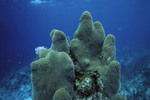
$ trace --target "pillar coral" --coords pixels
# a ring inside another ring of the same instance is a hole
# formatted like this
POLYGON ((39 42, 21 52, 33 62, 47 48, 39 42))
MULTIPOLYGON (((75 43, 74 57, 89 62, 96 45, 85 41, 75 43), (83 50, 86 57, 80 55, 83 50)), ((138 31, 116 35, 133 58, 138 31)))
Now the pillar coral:
POLYGON ((99 21, 93 22, 91 14, 86 10, 81 16, 79 26, 74 35, 74 38, 69 45, 69 43, 67 38, 65 34, 61 31, 55 29, 51 31, 50 36, 52 39, 52 44, 50 48, 41 52, 38 56, 38 60, 34 61, 31 65, 33 90, 33 100, 90 100, 124 100, 126 99, 125 95, 117 95, 120 88, 120 63, 117 61, 115 61, 115 37, 110 33, 105 39, 105 33, 101 23, 99 21))

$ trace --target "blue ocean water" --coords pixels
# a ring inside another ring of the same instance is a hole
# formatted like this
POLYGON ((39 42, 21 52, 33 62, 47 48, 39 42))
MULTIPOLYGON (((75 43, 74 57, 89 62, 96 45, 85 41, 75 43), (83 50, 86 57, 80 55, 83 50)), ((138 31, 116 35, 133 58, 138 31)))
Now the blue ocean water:
MULTIPOLYGON (((9 75, 13 72, 22 68, 26 67, 30 70, 30 64, 36 57, 34 49, 39 46, 44 46, 49 48, 51 45, 51 40, 49 34, 52 29, 58 29, 64 32, 71 40, 73 37, 73 35, 79 24, 79 19, 83 11, 90 11, 93 17, 93 21, 100 21, 104 27, 106 35, 111 34, 115 35, 116 41, 116 46, 118 58, 117 59, 121 62, 123 66, 127 66, 129 64, 125 62, 127 61, 132 62, 132 60, 141 55, 148 56, 150 48, 150 0, 0 0, 0 79, 2 79, 9 75)), ((134 69, 130 70, 135 72, 135 69, 140 70, 136 68, 134 69)), ((146 60, 142 62, 147 62, 146 60)), ((127 69, 126 67, 122 69, 127 69)))

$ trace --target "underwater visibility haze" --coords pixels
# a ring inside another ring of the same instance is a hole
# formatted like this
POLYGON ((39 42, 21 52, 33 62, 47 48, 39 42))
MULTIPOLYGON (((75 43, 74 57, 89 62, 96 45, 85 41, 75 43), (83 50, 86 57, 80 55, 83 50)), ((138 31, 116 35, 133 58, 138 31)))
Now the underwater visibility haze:
MULTIPOLYGON (((78 49, 84 54, 86 52, 90 54, 89 49, 94 53, 98 51, 93 51, 91 49, 96 47, 93 41, 102 40, 99 45, 101 46, 99 51, 111 57, 115 60, 119 62, 121 67, 117 67, 119 72, 115 82, 118 82, 118 84, 114 90, 116 91, 113 94, 112 91, 107 91, 110 85, 108 85, 106 80, 102 79, 104 85, 104 89, 105 93, 103 94, 101 89, 99 93, 101 93, 102 97, 108 97, 108 99, 113 98, 113 100, 117 100, 115 96, 119 93, 124 96, 126 95, 126 100, 150 100, 150 51, 150 0, 0 0, 0 44, 1 48, 0 61, 0 100, 40 100, 36 94, 40 93, 36 91, 36 83, 35 85, 37 75, 33 72, 38 69, 34 68, 34 62, 31 64, 32 61, 35 61, 35 64, 40 65, 41 63, 37 64, 37 60, 40 60, 44 54, 38 55, 40 53, 34 51, 38 49, 37 47, 41 46, 42 49, 47 50, 51 47, 57 51, 58 47, 53 44, 55 34, 58 33, 51 30, 56 29, 65 32, 65 37, 70 43, 66 45, 72 48, 76 45, 72 43, 73 39, 81 39, 82 40, 76 43, 84 47, 82 41, 87 42, 88 46, 88 36, 85 40, 80 33, 82 24, 81 26, 83 12, 87 11, 91 14, 93 22, 99 21, 102 25, 105 30, 99 33, 105 33, 105 37, 102 35, 95 35, 93 39, 91 48, 86 48, 85 52, 83 53, 82 49, 78 49), (108 44, 108 48, 112 50, 112 55, 109 55, 109 52, 103 52, 103 48, 105 48, 105 44, 103 39, 110 35, 107 34, 112 34, 115 38, 115 42, 114 46, 108 44), (33 81, 34 91, 35 93, 31 94, 33 90, 32 83, 33 81), (74 34, 78 34, 75 38, 74 34), (120 81, 122 85, 118 85, 120 81), (102 46, 103 42, 104 42, 104 47, 102 46), (32 76, 32 81, 30 76, 32 76), (76 32, 74 31, 79 30, 76 32), (113 49, 111 48, 116 47, 113 49)), ((80 64, 82 61, 82 57, 83 55, 71 48, 72 52, 67 49, 66 54, 71 56, 74 65, 69 64, 65 66, 83 66, 85 65, 80 64), (72 54, 67 54, 70 51, 72 54)), ((70 82, 66 81, 69 89, 67 91, 62 88, 55 93, 56 89, 52 89, 55 95, 50 100, 53 98, 53 100, 58 100, 59 94, 61 90, 66 93, 65 95, 69 96, 66 100, 71 100, 68 98, 75 98, 70 87, 72 86, 70 82)), ((92 100, 94 99, 87 96, 88 95, 93 95, 87 92, 94 90, 85 91, 81 90, 77 84, 83 85, 81 81, 80 83, 73 83, 76 84, 76 89, 81 91, 77 94, 79 99, 76 98, 75 100, 92 100), (85 99, 83 95, 87 95, 85 99)), ((96 74, 95 78, 101 77, 98 76, 101 72, 94 71, 90 73, 86 70, 88 73, 84 76, 93 77, 92 74, 96 74)), ((74 79, 79 77, 76 72, 75 76, 68 76, 63 80, 68 80, 68 77, 74 79)), ((106 56, 97 56, 99 60, 103 62, 106 56)), ((90 61, 86 59, 86 65, 91 61, 96 61, 91 57, 89 57, 90 61)), ((57 43, 62 42, 61 46, 64 45, 61 39, 56 39, 57 43)), ((103 67, 109 64, 100 63, 103 67)), ((86 17, 89 18, 89 16, 83 17, 83 20, 87 20, 86 17)), ((56 58, 62 58, 60 53, 56 58)), ((98 26, 100 25, 96 23, 94 27, 98 26)), ((72 70, 69 74, 75 73, 72 70)), ((55 51, 53 55, 58 55, 55 51)), ((106 79, 110 79, 109 78, 104 75, 106 79)), ((53 60, 51 56, 51 64, 53 60)), ((98 34, 92 30, 93 33, 98 34)), ((45 55, 49 55, 46 52, 45 55)), ((114 66, 113 64, 108 66, 114 66)), ((101 99, 99 94, 99 100, 101 99)), ((113 60, 108 63, 113 62, 113 60)), ((114 64, 119 64, 115 62, 114 64)), ((78 72, 77 70, 74 71, 78 72)), ((82 80, 75 80, 80 81, 82 80)), ((118 99, 123 100, 125 99, 118 99)))

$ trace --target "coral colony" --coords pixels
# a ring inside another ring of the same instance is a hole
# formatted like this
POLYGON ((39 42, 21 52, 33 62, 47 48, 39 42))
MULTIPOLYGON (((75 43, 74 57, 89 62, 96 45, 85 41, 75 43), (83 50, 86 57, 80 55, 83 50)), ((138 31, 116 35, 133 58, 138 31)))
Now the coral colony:
POLYGON ((38 56, 38 60, 32 62, 31 67, 32 74, 33 96, 33 100, 126 100, 126 96, 118 92, 120 88, 120 63, 117 61, 115 61, 115 37, 110 34, 105 37, 104 29, 99 21, 93 22, 91 14, 86 10, 81 16, 79 26, 74 35, 74 37, 70 45, 67 38, 63 32, 56 29, 51 31, 50 36, 52 39, 52 43, 51 48, 47 49, 43 48, 37 52, 38 56))

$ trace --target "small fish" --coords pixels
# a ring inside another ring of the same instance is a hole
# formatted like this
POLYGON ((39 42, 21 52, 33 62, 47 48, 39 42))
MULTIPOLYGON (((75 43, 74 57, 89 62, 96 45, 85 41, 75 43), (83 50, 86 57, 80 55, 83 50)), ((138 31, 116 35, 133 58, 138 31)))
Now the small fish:
POLYGON ((100 62, 103 57, 104 56, 102 56, 98 56, 99 60, 100 62))

